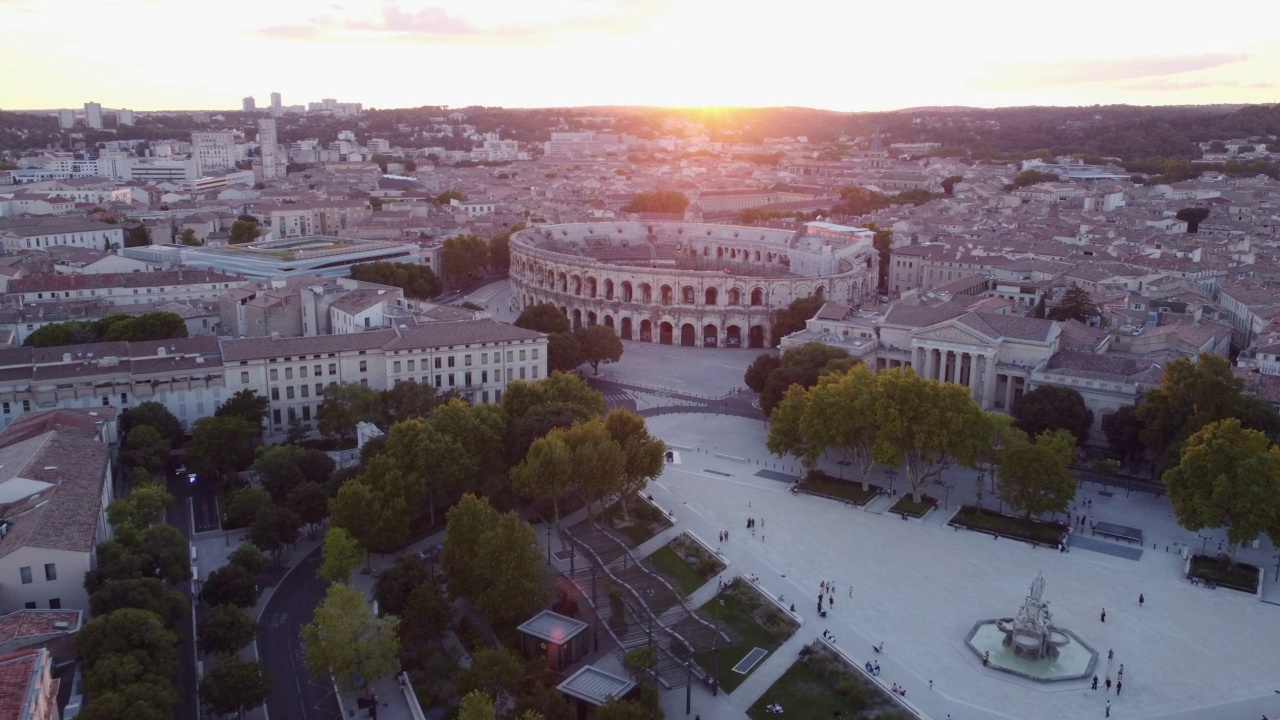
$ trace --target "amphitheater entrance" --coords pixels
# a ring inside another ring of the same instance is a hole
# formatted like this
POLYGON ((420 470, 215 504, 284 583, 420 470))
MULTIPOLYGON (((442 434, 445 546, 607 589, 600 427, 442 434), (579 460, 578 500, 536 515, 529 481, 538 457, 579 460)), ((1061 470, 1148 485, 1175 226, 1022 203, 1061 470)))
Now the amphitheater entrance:
POLYGON ((587 312, 587 326, 590 327, 595 326, 598 321, 596 312, 587 312))
POLYGON ((750 328, 748 336, 748 348, 764 348, 764 326, 756 325, 750 328))
POLYGON ((624 340, 632 340, 632 320, 628 317, 621 318, 620 327, 620 338, 624 340))
POLYGON ((659 326, 659 344, 669 345, 673 345, 673 327, 671 323, 663 321, 659 326))
POLYGON ((739 348, 742 346, 741 329, 738 325, 731 325, 726 328, 725 335, 725 347, 732 348, 739 348))
POLYGON ((686 323, 681 326, 681 330, 680 345, 684 347, 696 347, 696 329, 692 324, 686 323))
POLYGON ((641 321, 639 327, 640 337, 640 341, 649 343, 653 343, 652 324, 650 320, 645 319, 641 321))
POLYGON ((574 330, 578 329, 582 327, 582 310, 574 309, 572 315, 572 325, 574 330))
POLYGON ((615 329, 614 320, 611 315, 605 315, 604 318, 603 324, 610 329, 615 329))
POLYGON ((718 347, 718 330, 716 326, 708 323, 703 330, 703 348, 714 348, 718 347))

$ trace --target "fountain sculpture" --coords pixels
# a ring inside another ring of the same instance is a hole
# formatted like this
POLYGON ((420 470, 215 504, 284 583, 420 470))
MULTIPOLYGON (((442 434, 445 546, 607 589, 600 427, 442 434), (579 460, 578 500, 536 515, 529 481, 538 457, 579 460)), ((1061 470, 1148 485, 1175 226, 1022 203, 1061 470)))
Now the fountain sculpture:
POLYGON ((1038 681, 1054 681, 1084 678, 1089 674, 1096 661, 1097 653, 1070 630, 1056 626, 1044 595, 1045 580, 1038 572, 1031 584, 1029 592, 1015 617, 986 620, 975 624, 966 641, 971 650, 977 654, 985 666, 1038 681))
POLYGON ((1048 601, 1043 599, 1044 579, 1041 573, 1037 573, 1031 584, 1030 592, 1014 618, 1005 618, 997 621, 997 625, 1004 634, 1003 645, 1009 648, 1018 656, 1035 660, 1057 656, 1060 648, 1070 643, 1070 638, 1062 632, 1056 630, 1052 623, 1052 615, 1048 607, 1048 601))

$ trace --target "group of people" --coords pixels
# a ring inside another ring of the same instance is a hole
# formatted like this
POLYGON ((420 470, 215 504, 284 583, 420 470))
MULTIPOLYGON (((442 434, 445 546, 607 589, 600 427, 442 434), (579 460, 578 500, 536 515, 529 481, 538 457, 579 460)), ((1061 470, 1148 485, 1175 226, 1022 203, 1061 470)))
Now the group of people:
POLYGON ((834 644, 836 640, 835 635, 828 630, 824 630, 823 635, 824 639, 826 639, 833 644, 834 644))
POLYGON ((893 683, 891 690, 892 692, 906 698, 906 690, 905 686, 901 686, 895 683, 893 683))
POLYGON ((867 661, 864 667, 868 673, 873 676, 879 676, 881 670, 880 666, 878 662, 867 661))
POLYGON ((767 704, 765 709, 766 713, 773 714, 782 714, 783 710, 782 706, 776 702, 772 702, 767 704))

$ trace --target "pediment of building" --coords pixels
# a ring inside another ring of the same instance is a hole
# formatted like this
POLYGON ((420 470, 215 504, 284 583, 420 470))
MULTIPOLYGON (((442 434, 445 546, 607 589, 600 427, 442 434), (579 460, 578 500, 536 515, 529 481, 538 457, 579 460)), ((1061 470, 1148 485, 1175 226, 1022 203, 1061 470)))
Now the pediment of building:
POLYGON ((945 324, 919 330, 911 334, 914 341, 923 342, 935 341, 949 343, 957 343, 987 347, 992 347, 991 340, 959 326, 952 324, 945 324))

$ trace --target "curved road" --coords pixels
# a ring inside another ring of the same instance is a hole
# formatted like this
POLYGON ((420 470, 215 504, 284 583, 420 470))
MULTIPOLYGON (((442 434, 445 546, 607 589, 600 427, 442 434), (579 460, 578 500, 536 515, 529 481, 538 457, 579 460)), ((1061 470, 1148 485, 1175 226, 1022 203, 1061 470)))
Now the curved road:
POLYGON ((289 571, 279 582, 265 606, 258 625, 258 649, 265 673, 271 680, 271 690, 266 705, 270 717, 278 719, 303 720, 341 720, 331 680, 326 676, 313 676, 303 665, 300 630, 312 620, 315 609, 325 594, 327 583, 316 575, 321 559, 321 550, 317 548, 289 571))

